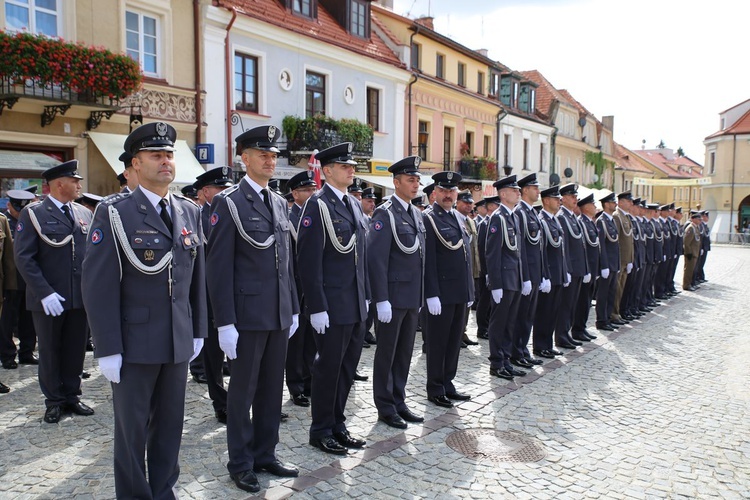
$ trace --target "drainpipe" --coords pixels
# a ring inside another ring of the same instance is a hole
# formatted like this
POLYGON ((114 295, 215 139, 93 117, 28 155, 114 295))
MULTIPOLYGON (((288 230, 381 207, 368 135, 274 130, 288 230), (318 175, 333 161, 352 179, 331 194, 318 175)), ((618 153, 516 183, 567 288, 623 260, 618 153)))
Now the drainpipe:
POLYGON ((735 225, 732 224, 733 220, 734 197, 735 187, 735 178, 736 156, 736 140, 737 136, 736 133, 733 137, 733 149, 732 172, 731 186, 730 201, 730 216, 729 220, 730 224, 729 233, 731 234, 735 225))
POLYGON ((500 149, 501 126, 501 122, 508 114, 501 105, 500 110, 497 115, 496 126, 497 131, 496 134, 496 159, 498 168, 496 169, 496 173, 499 180, 500 174, 500 149))
POLYGON ((196 127, 195 142, 197 144, 202 142, 202 91, 201 68, 201 60, 200 49, 201 45, 200 34, 200 0, 194 0, 193 5, 193 10, 194 20, 193 24, 194 38, 194 55, 195 77, 195 94, 196 127))
POLYGON ((232 110, 232 82, 230 66, 231 57, 231 53, 229 40, 230 36, 230 31, 237 17, 237 11, 235 7, 231 7, 232 17, 226 28, 225 45, 225 75, 226 109, 227 154, 227 165, 233 166, 232 147, 232 126, 230 118, 232 110))
MULTIPOLYGON (((407 152, 407 156, 411 156, 413 151, 412 132, 412 86, 419 78, 417 71, 413 71, 412 74, 413 80, 410 81, 408 86, 409 90, 408 105, 408 139, 409 151, 407 152)), ((413 43, 414 37, 420 32, 420 26, 418 23, 414 23, 415 31, 411 34, 409 48, 410 46, 410 69, 414 70, 414 65, 411 56, 413 53, 413 43)))

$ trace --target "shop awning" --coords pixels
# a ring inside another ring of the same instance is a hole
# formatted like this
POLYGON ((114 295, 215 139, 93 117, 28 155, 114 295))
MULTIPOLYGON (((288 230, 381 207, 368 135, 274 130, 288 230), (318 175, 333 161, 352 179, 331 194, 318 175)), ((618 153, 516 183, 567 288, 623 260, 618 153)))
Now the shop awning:
MULTIPOLYGON (((176 163, 176 169, 175 178, 172 184, 181 186, 192 184, 198 176, 206 171, 197 160, 186 141, 182 140, 177 140, 175 145, 176 151, 174 156, 176 163)), ((89 132, 89 136, 116 174, 120 174, 123 170, 123 163, 119 161, 119 157, 123 150, 124 143, 127 136, 123 135, 93 132, 89 132)))
MULTIPOLYGON (((391 192, 395 191, 395 187, 393 183, 393 177, 390 175, 385 176, 377 175, 371 175, 355 173, 355 176, 365 182, 369 186, 376 185, 385 188, 391 192)), ((420 185, 425 186, 431 182, 430 177, 422 175, 420 179, 420 185)))
POLYGON ((29 171, 38 174, 56 165, 61 164, 59 160, 51 156, 38 152, 26 151, 0 150, 0 170, 16 170, 29 171))

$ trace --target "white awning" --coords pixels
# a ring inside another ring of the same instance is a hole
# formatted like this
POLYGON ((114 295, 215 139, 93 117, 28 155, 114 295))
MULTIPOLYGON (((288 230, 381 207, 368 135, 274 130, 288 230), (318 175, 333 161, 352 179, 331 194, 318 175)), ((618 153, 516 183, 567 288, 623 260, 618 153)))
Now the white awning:
MULTIPOLYGON (((185 140, 177 140, 175 144, 176 150, 174 156, 176 164, 175 178, 171 185, 179 185, 180 187, 191 184, 195 181, 197 176, 205 172, 205 170, 197 160, 189 146, 185 140)), ((123 163, 119 161, 119 157, 124 150, 123 146, 127 136, 123 135, 93 132, 89 132, 89 136, 116 174, 120 174, 124 168, 123 163)))
POLYGON ((31 171, 40 174, 44 171, 59 164, 59 160, 55 158, 39 152, 27 151, 0 150, 0 170, 20 170, 31 171))
MULTIPOLYGON (((371 175, 355 173, 355 177, 360 179, 369 185, 378 185, 390 191, 386 194, 390 194, 396 190, 393 182, 393 177, 390 175, 385 176, 377 175, 371 175)), ((420 185, 425 186, 431 182, 430 177, 423 176, 420 177, 420 185)))

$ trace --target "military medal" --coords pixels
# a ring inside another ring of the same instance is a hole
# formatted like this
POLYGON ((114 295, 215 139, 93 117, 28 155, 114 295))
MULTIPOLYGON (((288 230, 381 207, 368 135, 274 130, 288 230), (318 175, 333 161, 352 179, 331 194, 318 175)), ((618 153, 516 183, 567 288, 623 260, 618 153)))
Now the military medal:
POLYGON ((189 246, 191 242, 191 240, 189 236, 185 236, 184 240, 184 244, 187 246, 189 246))
POLYGON ((144 259, 147 261, 152 261, 155 259, 155 255, 153 250, 149 249, 144 252, 144 259))

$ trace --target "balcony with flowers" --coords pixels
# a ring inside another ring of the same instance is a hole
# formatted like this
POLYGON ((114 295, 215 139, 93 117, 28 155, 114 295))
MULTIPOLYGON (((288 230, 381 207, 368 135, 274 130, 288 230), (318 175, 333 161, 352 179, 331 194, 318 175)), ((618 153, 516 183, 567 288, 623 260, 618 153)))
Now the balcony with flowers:
POLYGON ((373 129, 368 125, 353 119, 346 119, 336 120, 328 116, 318 115, 304 119, 291 115, 284 117, 282 123, 282 129, 287 141, 285 154, 289 156, 291 164, 295 164, 300 160, 310 155, 315 149, 319 151, 342 142, 353 142, 352 156, 356 159, 368 159, 372 157, 373 149, 373 129))
POLYGON ((445 170, 453 170, 452 166, 461 174, 464 180, 470 180, 477 181, 488 180, 493 181, 498 179, 497 162, 493 157, 480 157, 470 154, 468 143, 461 143, 460 148, 461 157, 455 160, 448 165, 444 165, 445 170))
POLYGON ((142 74, 138 63, 124 54, 117 54, 103 48, 91 47, 50 37, 23 32, 12 33, 0 31, 0 116, 5 108, 11 109, 21 99, 37 100, 43 104, 41 123, 43 127, 50 124, 58 114, 63 115, 73 106, 81 106, 92 109, 87 124, 88 129, 96 128, 103 117, 110 118, 120 107, 120 101, 137 91, 141 87, 142 74))

